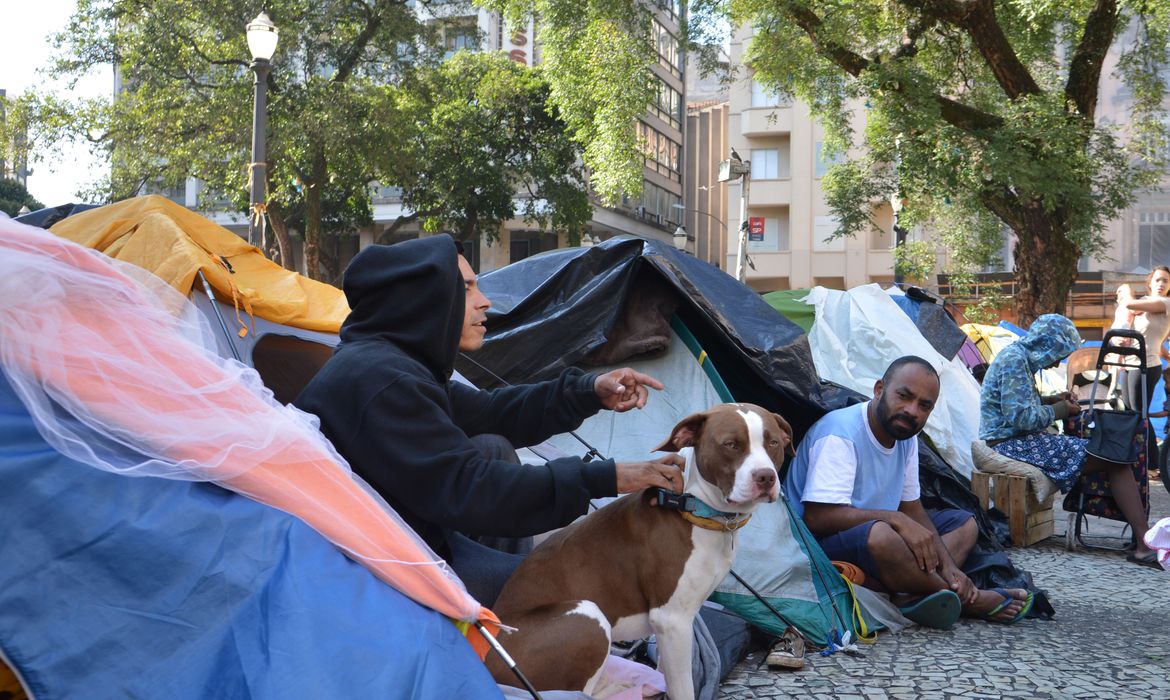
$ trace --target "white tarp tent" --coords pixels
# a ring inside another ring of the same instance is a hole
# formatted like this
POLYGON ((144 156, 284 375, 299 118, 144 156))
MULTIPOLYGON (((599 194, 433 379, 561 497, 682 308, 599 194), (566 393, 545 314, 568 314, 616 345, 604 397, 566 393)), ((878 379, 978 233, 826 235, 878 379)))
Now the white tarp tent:
POLYGON ((925 432, 943 458, 960 473, 969 478, 974 466, 970 452, 971 444, 978 437, 980 402, 979 385, 960 359, 946 359, 936 351, 917 329, 913 320, 876 283, 853 288, 846 292, 818 287, 811 290, 805 302, 816 306, 816 320, 808 336, 819 377, 871 396, 874 384, 893 360, 903 355, 917 355, 931 362, 940 375, 941 387, 939 399, 926 425, 925 432))

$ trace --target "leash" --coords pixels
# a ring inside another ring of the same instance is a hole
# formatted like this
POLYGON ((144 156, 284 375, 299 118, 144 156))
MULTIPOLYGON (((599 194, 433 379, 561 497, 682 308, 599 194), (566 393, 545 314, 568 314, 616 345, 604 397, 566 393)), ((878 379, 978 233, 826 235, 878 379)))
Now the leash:
MULTIPOLYGON (((590 461, 593 459, 604 459, 604 456, 594 447, 582 438, 574 431, 568 431, 569 434, 584 446, 588 450, 583 461, 590 461)), ((459 356, 477 367, 505 386, 514 386, 504 379, 482 364, 473 359, 465 353, 460 352, 459 356)))
MULTIPOLYGON (((681 511, 686 518, 696 507, 686 499, 698 500, 690 494, 681 494, 659 487, 656 494, 660 505, 681 511)), ((781 612, 731 568, 728 572, 780 621, 786 625, 797 629, 781 612)), ((505 386, 513 385, 485 366, 461 351, 461 357, 505 386)), ((583 445, 588 451, 584 459, 588 461, 594 458, 599 459, 605 458, 598 450, 573 431, 569 431, 570 435, 583 445)), ((527 688, 540 700, 536 692, 523 677, 519 670, 507 655, 503 648, 499 646, 499 651, 507 664, 520 677, 527 688)), ((713 528, 695 522, 697 526, 713 529, 725 530, 724 526, 720 524, 713 528)), ((734 530, 745 525, 751 516, 745 519, 730 529, 734 530)), ((830 595, 829 598, 834 611, 840 619, 840 613, 830 595)), ((591 511, 597 510, 597 506, 591 500, 589 507, 591 511)), ((829 589, 822 578, 822 586, 827 593, 829 589)), ((839 640, 841 634, 834 628, 833 632, 839 640)), ((499 644, 493 639, 489 641, 495 648, 499 644)))

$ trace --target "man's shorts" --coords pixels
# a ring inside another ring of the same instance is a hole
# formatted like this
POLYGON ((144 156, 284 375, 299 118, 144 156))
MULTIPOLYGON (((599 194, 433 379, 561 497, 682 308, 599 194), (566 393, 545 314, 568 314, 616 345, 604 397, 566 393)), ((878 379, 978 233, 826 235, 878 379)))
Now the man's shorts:
MULTIPOLYGON (((879 579, 879 569, 867 545, 869 533, 876 520, 871 520, 819 540, 820 545, 830 560, 849 562, 858 566, 864 571, 867 577, 879 579)), ((944 509, 933 513, 927 512, 939 535, 944 535, 957 529, 973 517, 972 513, 959 509, 944 509)))

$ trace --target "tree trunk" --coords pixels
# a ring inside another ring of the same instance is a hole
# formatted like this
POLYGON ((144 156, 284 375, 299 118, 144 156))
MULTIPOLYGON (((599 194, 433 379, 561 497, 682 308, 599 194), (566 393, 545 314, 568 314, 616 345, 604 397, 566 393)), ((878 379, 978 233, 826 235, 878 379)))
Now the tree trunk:
POLYGON ((1041 205, 1034 202, 1026 206, 1021 226, 1013 228, 1017 236, 1015 251, 1015 274, 1017 285, 1016 302, 1020 326, 1026 327, 1041 314, 1050 313, 1066 314, 1066 301, 1078 274, 1077 267, 1080 256, 1079 247, 1068 239, 1067 232, 1059 219, 1059 214, 1045 213, 1041 205))
POLYGON ((322 244, 319 249, 319 263, 323 269, 321 280, 326 282, 335 286, 340 286, 341 274, 339 257, 335 254, 338 246, 338 242, 339 238, 337 234, 331 234, 328 238, 329 246, 324 245, 326 239, 322 238, 322 244), (332 247, 332 252, 328 249, 332 247))
POLYGON ((270 201, 268 205, 268 216, 276 240, 280 263, 284 269, 295 271, 295 261, 292 254, 293 244, 286 225, 283 210, 274 202, 270 201))
POLYGON ((319 255, 321 239, 322 207, 323 188, 327 179, 327 163, 320 145, 315 145, 312 161, 311 178, 305 183, 305 198, 306 204, 304 253, 306 274, 310 279, 322 280, 319 255))

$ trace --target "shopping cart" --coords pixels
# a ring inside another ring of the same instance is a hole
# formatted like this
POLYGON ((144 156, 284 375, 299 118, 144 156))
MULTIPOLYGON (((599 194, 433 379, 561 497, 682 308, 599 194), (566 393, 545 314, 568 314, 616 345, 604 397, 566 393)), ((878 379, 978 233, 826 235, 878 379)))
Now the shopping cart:
MULTIPOLYGON (((1142 373, 1141 406, 1117 410, 1110 410, 1103 391, 1100 402, 1097 395, 1103 377, 1109 376, 1106 368, 1116 367, 1133 369, 1134 364, 1126 358, 1136 357, 1139 370, 1143 366, 1145 358, 1145 342, 1140 332, 1123 329, 1112 329, 1107 332, 1098 351, 1089 398, 1078 401, 1089 406, 1069 425, 1071 433, 1089 438, 1089 452, 1113 462, 1131 465, 1147 514, 1149 508, 1148 459, 1152 451, 1148 450, 1147 434, 1149 419, 1145 372, 1142 373)), ((1069 524, 1066 534, 1066 545, 1071 551, 1078 544, 1087 548, 1118 550, 1128 548, 1088 542, 1086 536, 1089 515, 1126 522, 1112 495, 1107 476, 1102 472, 1083 473, 1063 500, 1063 509, 1069 513, 1069 524)))

